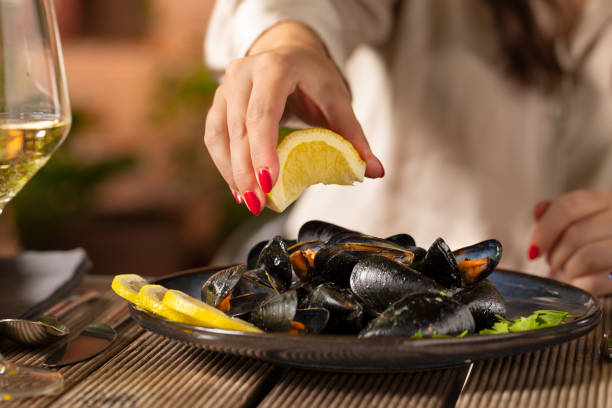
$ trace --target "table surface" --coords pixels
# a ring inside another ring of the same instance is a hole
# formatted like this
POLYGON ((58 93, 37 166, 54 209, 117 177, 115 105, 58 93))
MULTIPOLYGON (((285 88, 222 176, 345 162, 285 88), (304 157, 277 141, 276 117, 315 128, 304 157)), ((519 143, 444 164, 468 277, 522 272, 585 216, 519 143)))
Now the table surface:
MULTIPOLYGON (((478 362, 460 367, 396 374, 369 374, 329 373, 281 367, 244 357, 228 355, 201 349, 146 331, 131 320, 119 327, 117 340, 101 354, 90 360, 59 369, 65 380, 63 389, 55 395, 4 402, 1 407, 166 407, 170 406, 243 407, 308 407, 315 406, 352 407, 394 406, 443 407, 612 407, 612 362, 600 357, 599 347, 603 332, 612 333, 612 297, 601 298, 605 318, 599 327, 581 338, 536 352, 478 362)), ((127 304, 109 290, 110 278, 91 277, 85 280, 80 289, 96 288, 102 293, 99 299, 76 310, 62 319, 75 335, 89 323, 105 321, 127 304)), ((40 366, 45 358, 58 345, 47 348, 26 350, 5 340, 0 345, 0 351, 10 360, 20 364, 40 366)))

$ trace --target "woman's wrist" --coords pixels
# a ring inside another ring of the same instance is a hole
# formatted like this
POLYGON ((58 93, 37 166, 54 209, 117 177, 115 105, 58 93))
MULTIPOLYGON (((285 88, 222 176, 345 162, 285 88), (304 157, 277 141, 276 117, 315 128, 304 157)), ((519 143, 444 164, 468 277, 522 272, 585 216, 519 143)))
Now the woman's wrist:
POLYGON ((317 52, 329 57, 327 50, 324 44, 317 34, 304 24, 293 20, 285 20, 274 25, 262 33, 255 41, 247 52, 247 55, 252 55, 281 48, 292 47, 302 48, 310 51, 317 52))

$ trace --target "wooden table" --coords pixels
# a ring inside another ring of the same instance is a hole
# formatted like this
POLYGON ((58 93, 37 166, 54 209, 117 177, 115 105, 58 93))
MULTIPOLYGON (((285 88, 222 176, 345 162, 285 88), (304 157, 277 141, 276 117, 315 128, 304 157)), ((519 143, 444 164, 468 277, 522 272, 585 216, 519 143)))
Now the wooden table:
MULTIPOLYGON (((253 407, 372 407, 376 406, 445 407, 612 407, 612 363, 599 357, 599 343, 604 329, 603 325, 582 338, 537 352, 479 362, 461 367, 399 374, 356 374, 330 373, 284 368, 248 358, 226 355, 189 346, 146 331, 131 320, 118 328, 118 340, 102 354, 88 361, 59 369, 65 380, 64 388, 56 395, 5 402, 2 407, 253 407)), ((82 288, 98 287, 103 291, 100 299, 66 317, 65 322, 75 334, 92 321, 102 321, 116 313, 126 303, 108 290, 110 279, 86 280, 82 288)), ((13 362, 39 366, 53 348, 26 351, 6 341, 0 344, 0 351, 13 362)), ((607 315, 604 322, 607 333, 612 333, 612 297, 601 299, 607 315)))

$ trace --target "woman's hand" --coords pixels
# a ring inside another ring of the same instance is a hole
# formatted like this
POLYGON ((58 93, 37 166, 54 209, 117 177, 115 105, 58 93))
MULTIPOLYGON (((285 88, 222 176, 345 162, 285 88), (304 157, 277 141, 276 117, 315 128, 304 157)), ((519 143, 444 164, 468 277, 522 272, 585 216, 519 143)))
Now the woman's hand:
POLYGON ((595 191, 577 190, 566 194, 550 202, 539 203, 535 209, 536 227, 533 233, 528 253, 529 259, 534 259, 541 255, 545 255, 549 264, 551 274, 564 281, 598 295, 612 293, 612 282, 610 275, 612 268, 612 191, 595 191))
POLYGON ((207 116, 204 140, 211 157, 239 203, 244 199, 250 211, 257 216, 265 204, 265 194, 271 190, 278 177, 279 168, 276 150, 279 123, 284 115, 296 115, 311 126, 326 127, 340 134, 352 143, 366 163, 366 177, 382 177, 384 171, 381 164, 371 151, 364 134, 352 110, 350 95, 342 77, 317 36, 306 27, 296 22, 283 22, 266 31, 253 45, 246 57, 234 60, 226 68, 224 81, 218 88, 207 116))

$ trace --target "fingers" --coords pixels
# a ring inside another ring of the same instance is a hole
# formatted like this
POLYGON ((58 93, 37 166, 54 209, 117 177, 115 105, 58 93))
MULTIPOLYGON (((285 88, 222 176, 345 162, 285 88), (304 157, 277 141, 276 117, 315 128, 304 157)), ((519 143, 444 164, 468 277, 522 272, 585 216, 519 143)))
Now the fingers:
POLYGON ((254 215, 258 215, 261 211, 265 202, 265 197, 258 187, 253 170, 253 166, 251 160, 251 147, 247 133, 247 129, 245 124, 252 85, 249 77, 240 79, 236 78, 228 88, 226 97, 227 101, 227 124, 229 136, 229 147, 233 179, 248 208, 254 215))
POLYGON ((604 271, 599 273, 592 274, 568 280, 567 279, 567 283, 580 288, 595 295, 606 295, 612 293, 612 280, 609 279, 609 273, 604 271))
POLYGON ((528 251, 528 255, 529 259, 535 259, 541 254, 551 251, 556 242, 560 239, 563 233, 568 227, 577 222, 607 209, 610 204, 609 192, 585 191, 580 190, 571 192, 562 196, 551 203, 549 208, 545 212, 536 226, 531 238, 531 244, 528 251))
MULTIPOLYGON (((606 211, 589 217, 570 225, 563 233, 561 237, 548 255, 548 259, 551 271, 553 274, 557 271, 563 269, 568 273, 569 271, 566 263, 571 263, 569 259, 575 259, 578 250, 589 247, 589 244, 598 244, 602 241, 608 240, 612 240, 612 211, 606 211)), ((579 270, 576 267, 569 270, 579 270)), ((610 268, 612 271, 612 263, 610 263, 610 268)))
POLYGON ((608 239, 588 244, 577 249, 567 261, 564 265, 563 270, 563 278, 566 280, 571 280, 588 275, 600 273, 606 274, 612 271, 612 239, 608 239))
POLYGON ((223 95, 223 88, 221 85, 217 90, 214 97, 212 105, 208 112, 206 119, 204 142, 214 163, 232 191, 237 202, 241 202, 241 197, 238 189, 234 181, 230 155, 228 130, 227 129, 227 110, 225 97, 223 95))
POLYGON ((269 193, 278 178, 279 164, 276 149, 278 134, 278 128, 284 111, 287 98, 295 89, 294 83, 282 77, 282 71, 277 71, 265 79, 254 83, 250 97, 246 117, 246 125, 250 148, 250 160, 252 164, 252 172, 257 175, 257 181, 263 193, 269 193))

